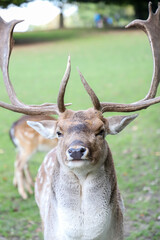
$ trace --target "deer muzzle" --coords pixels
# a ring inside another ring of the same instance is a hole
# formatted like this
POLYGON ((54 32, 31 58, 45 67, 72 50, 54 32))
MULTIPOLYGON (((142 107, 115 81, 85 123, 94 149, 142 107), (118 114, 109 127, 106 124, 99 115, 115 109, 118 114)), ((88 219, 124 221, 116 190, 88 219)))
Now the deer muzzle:
POLYGON ((84 147, 81 147, 81 146, 77 148, 73 148, 73 147, 68 149, 68 153, 71 159, 72 158, 73 160, 77 160, 86 159, 87 153, 88 153, 88 149, 84 147))
POLYGON ((73 144, 76 142, 72 143, 69 147, 66 152, 68 162, 69 161, 73 161, 88 160, 89 149, 85 146, 83 145, 85 144, 73 144))

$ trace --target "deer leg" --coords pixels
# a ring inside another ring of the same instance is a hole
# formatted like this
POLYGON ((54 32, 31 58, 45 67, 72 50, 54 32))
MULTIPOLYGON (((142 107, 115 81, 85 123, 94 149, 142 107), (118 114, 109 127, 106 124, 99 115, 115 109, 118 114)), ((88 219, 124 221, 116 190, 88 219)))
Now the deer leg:
POLYGON ((30 193, 32 193, 32 192, 31 188, 25 178, 24 170, 26 163, 28 159, 28 155, 24 152, 20 151, 22 152, 18 152, 17 157, 16 155, 15 170, 14 178, 13 182, 15 186, 17 186, 19 194, 20 194, 23 199, 27 199, 27 196, 28 198, 26 191, 25 193, 25 188, 26 186, 26 190, 30 193))
POLYGON ((34 182, 29 169, 28 162, 27 162, 24 167, 24 172, 26 180, 26 182, 30 185, 34 187, 34 182))
POLYGON ((19 148, 18 151, 16 155, 16 160, 14 164, 14 170, 13 185, 16 187, 18 187, 18 179, 17 175, 18 169, 18 164, 19 166, 21 159, 20 161, 21 157, 21 154, 19 148))
POLYGON ((29 194, 33 194, 32 186, 28 183, 25 177, 25 174, 24 177, 24 184, 25 188, 29 194))
POLYGON ((17 160, 14 164, 14 171, 13 184, 16 188, 18 184, 17 181, 16 170, 17 166, 16 168, 17 164, 17 160))
POLYGON ((24 171, 25 181, 25 187, 27 191, 31 194, 33 194, 33 192, 32 188, 34 185, 33 179, 32 179, 30 171, 29 172, 28 162, 27 162, 24 167, 24 171))

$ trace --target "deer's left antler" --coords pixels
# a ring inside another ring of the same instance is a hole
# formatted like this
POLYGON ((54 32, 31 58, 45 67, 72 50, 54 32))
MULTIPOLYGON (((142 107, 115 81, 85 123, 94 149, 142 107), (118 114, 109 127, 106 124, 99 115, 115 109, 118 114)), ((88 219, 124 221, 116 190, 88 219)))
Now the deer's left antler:
POLYGON ((157 92, 157 90, 160 80, 160 2, 158 5, 157 11, 154 13, 152 12, 151 3, 150 1, 148 6, 149 10, 149 16, 147 20, 135 20, 126 26, 126 28, 130 27, 135 26, 143 30, 147 35, 151 46, 154 64, 153 74, 152 79, 151 85, 148 93, 144 99, 140 100, 137 102, 129 104, 106 103, 101 103, 102 111, 103 112, 129 112, 138 111, 142 109, 144 109, 152 105, 160 102, 160 97, 155 97, 157 92))
POLYGON ((152 78, 151 86, 148 93, 145 98, 136 102, 128 104, 113 103, 107 102, 102 102, 100 103, 97 97, 84 78, 81 72, 79 72, 81 80, 86 90, 90 96, 95 109, 100 110, 103 112, 101 113, 108 112, 132 112, 141 110, 146 108, 152 105, 160 102, 160 95, 159 97, 155 97, 157 92, 157 90, 160 80, 160 19, 160 4, 159 2, 157 10, 155 14, 152 12, 151 3, 151 1, 148 6, 149 8, 149 16, 147 20, 135 20, 126 26, 127 28, 133 26, 135 26, 143 30, 147 35, 149 39, 151 46, 154 63, 153 77, 152 78))

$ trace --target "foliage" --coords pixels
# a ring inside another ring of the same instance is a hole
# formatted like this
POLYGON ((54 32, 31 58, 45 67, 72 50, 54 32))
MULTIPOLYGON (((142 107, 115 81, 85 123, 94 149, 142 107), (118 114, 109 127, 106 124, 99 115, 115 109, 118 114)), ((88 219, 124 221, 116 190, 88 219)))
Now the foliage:
POLYGON ((26 3, 32 0, 1 0, 0 2, 0 6, 5 8, 9 6, 11 4, 15 4, 13 5, 19 6, 23 3, 26 3))
MULTIPOLYGON (((26 103, 56 102, 57 94, 62 77, 65 70, 67 58, 67 54, 70 53, 72 64, 72 72, 64 101, 73 103, 72 110, 85 109, 91 106, 91 102, 80 81, 76 70, 77 64, 87 80, 101 101, 132 102, 144 97, 150 84, 152 72, 152 59, 149 44, 144 33, 137 31, 92 31, 88 30, 88 33, 82 31, 82 36, 78 35, 73 31, 71 39, 67 37, 63 40, 35 45, 24 45, 16 46, 11 57, 10 70, 10 75, 16 91, 20 99, 26 103)), ((158 240, 160 230, 158 218, 160 215, 159 194, 160 178, 159 180, 160 164, 160 147, 159 143, 160 131, 160 109, 158 104, 146 110, 142 111, 137 119, 120 134, 116 136, 107 136, 107 140, 112 150, 118 179, 119 187, 123 195, 126 207, 126 240, 158 240)), ((40 219, 38 210, 33 195, 26 201, 22 201, 12 184, 14 160, 15 158, 15 150, 9 138, 8 132, 11 125, 20 115, 6 110, 0 109, 0 117, 1 121, 0 128, 0 213, 1 217, 0 226, 0 239, 7 240, 38 240, 42 239, 40 219)), ((34 156, 30 163, 30 166, 33 176, 35 176, 45 154, 39 153, 34 156)), ((5 93, 4 86, 1 84, 0 99, 4 101, 8 99, 5 93)), ((64 31, 63 37, 68 32, 64 31)), ((108 116, 113 115, 108 112, 108 116)), ((3 77, 0 75, 1 82, 3 77)), ((30 32, 30 38, 33 38, 30 32)))
MULTIPOLYGON (((109 17, 112 18, 112 22, 113 20, 111 27, 116 26, 123 26, 133 19, 134 15, 134 11, 131 5, 129 5, 125 6, 125 7, 112 4, 106 5, 102 2, 96 4, 94 3, 78 3, 78 12, 73 15, 72 17, 73 25, 77 27, 95 27, 96 25, 94 21, 96 14, 100 14, 101 16, 105 18, 109 17)), ((107 29, 109 26, 110 25, 107 25, 107 29)), ((104 27, 106 26, 104 23, 104 27)))
MULTIPOLYGON (((89 2, 96 3, 105 3, 106 5, 110 4, 123 5, 132 5, 134 8, 136 17, 142 19, 146 19, 148 16, 148 2, 150 1, 142 0, 138 1, 140 0, 79 0, 76 2, 80 2, 89 3, 89 2)), ((152 0, 152 2, 154 10, 157 8, 157 0, 152 0)), ((74 2, 74 0, 69 0, 69 2, 74 2)))

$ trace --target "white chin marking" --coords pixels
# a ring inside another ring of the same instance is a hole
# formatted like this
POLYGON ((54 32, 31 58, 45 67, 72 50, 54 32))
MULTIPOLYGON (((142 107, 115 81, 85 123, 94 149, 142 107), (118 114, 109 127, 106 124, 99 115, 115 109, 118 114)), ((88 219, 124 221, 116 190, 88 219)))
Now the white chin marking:
POLYGON ((85 165, 89 165, 91 162, 88 160, 69 160, 71 161, 66 161, 66 165, 69 167, 80 167, 85 165))

